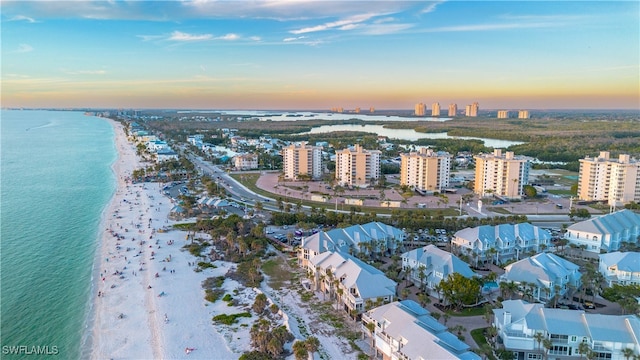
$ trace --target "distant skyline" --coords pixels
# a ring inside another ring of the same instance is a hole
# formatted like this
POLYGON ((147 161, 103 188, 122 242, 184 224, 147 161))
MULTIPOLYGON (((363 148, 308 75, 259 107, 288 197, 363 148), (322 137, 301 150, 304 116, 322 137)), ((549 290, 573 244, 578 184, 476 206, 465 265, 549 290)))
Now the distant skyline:
POLYGON ((1 1, 1 101, 3 107, 45 107, 228 109, 331 109, 413 109, 416 103, 426 103, 430 113, 431 104, 438 101, 443 109, 456 102, 460 108, 477 101, 482 109, 640 109, 640 6, 638 1, 319 1, 291 0, 245 1, 80 1, 1 1))

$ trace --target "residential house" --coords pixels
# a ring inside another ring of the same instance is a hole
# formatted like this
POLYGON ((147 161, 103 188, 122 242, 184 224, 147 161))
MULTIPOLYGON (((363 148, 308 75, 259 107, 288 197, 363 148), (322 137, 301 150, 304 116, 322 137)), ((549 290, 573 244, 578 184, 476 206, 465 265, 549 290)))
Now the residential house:
POLYGON ((551 235, 548 231, 532 225, 528 223, 520 223, 518 224, 503 224, 495 226, 485 225, 477 227, 463 229, 455 233, 452 242, 452 247, 458 251, 474 257, 476 264, 480 261, 491 261, 498 263, 513 259, 519 260, 520 254, 528 252, 539 252, 542 247, 549 246, 551 235))
POLYGON ((524 292, 531 291, 531 297, 538 301, 544 302, 548 301, 557 295, 562 296, 572 289, 579 289, 581 275, 579 271, 579 266, 564 259, 554 254, 545 252, 529 257, 508 265, 505 268, 505 272, 500 278, 500 282, 513 282, 519 284, 524 292))
POLYGON ((637 244, 640 233, 640 215, 628 209, 624 209, 619 211, 604 215, 593 217, 587 220, 570 225, 564 235, 569 242, 583 248, 588 251, 598 253, 602 250, 606 252, 619 250, 622 243, 627 242, 637 244))
POLYGON ((464 262, 454 255, 446 251, 440 249, 434 245, 428 245, 402 254, 402 270, 406 273, 408 277, 415 285, 424 287, 433 295, 437 294, 435 288, 442 280, 447 278, 449 274, 458 273, 465 277, 470 278, 478 275, 471 270, 468 264, 464 262))
POLYGON ((501 341, 505 348, 517 355, 517 360, 534 359, 543 359, 543 353, 547 353, 545 358, 580 359, 585 358, 585 354, 578 351, 581 343, 587 344, 590 351, 594 352, 594 359, 605 359, 618 360, 627 359, 622 354, 623 349, 632 349, 634 356, 640 355, 640 319, 634 315, 607 315, 586 313, 581 310, 574 310, 545 308, 543 304, 531 304, 521 300, 504 300, 502 309, 494 309, 494 323, 501 341), (541 345, 544 339, 551 340, 551 348, 547 350, 541 345), (534 337, 539 332, 542 336, 540 342, 534 337))
POLYGON ((363 312, 367 304, 386 303, 393 301, 396 294, 397 283, 385 276, 383 272, 346 253, 327 251, 310 259, 306 268, 316 284, 316 289, 328 295, 331 299, 335 298, 342 308, 354 317, 363 312))
POLYGON ((391 253, 396 251, 404 239, 404 232, 392 226, 379 222, 370 222, 370 223, 325 231, 321 231, 303 239, 298 254, 299 265, 306 267, 307 261, 317 255, 326 251, 341 251, 352 254, 361 252, 365 253, 380 252, 387 252, 391 253))
POLYGON ((377 307, 368 311, 362 316, 363 332, 373 335, 375 340, 376 359, 380 353, 384 359, 396 360, 450 359, 481 360, 480 356, 472 352, 469 346, 460 340, 453 334, 447 331, 447 327, 431 316, 429 311, 421 307, 413 300, 399 301, 377 307), (370 323, 374 324, 373 334, 370 333, 366 325, 370 323))
POLYGON ((630 284, 640 285, 640 252, 612 252, 614 253, 600 254, 599 257, 599 271, 605 278, 610 287, 614 284, 625 285, 632 285, 630 284))

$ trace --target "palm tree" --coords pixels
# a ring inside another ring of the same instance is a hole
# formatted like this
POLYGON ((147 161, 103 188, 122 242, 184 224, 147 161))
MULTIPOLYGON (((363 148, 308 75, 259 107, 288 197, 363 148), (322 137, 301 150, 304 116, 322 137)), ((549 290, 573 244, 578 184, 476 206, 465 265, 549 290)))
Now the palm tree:
POLYGON ((320 346, 320 342, 319 342, 318 338, 314 337, 315 336, 311 336, 306 339, 305 344, 306 350, 313 355, 316 351, 317 352, 320 346))
POLYGON ((533 337, 536 341, 538 344, 538 351, 541 352, 541 348, 540 346, 543 339, 545 339, 545 337, 543 333, 541 332, 536 332, 533 337))
POLYGON ((542 343, 544 348, 545 348, 545 359, 548 359, 548 355, 549 351, 553 346, 553 342, 549 339, 545 338, 542 343))
POLYGON ((308 359, 309 356, 308 351, 306 347, 306 343, 301 341, 297 341, 293 344, 292 349, 296 360, 303 360, 308 359))
POLYGON ((625 357, 626 360, 629 360, 634 354, 635 353, 633 349, 631 348, 625 348, 621 350, 621 354, 625 357))
POLYGON ((578 352, 580 355, 581 360, 583 356, 583 355, 587 354, 590 350, 590 349, 589 345, 585 342, 583 342, 579 344, 578 348, 578 352))
POLYGON ((369 332, 371 337, 371 347, 373 351, 377 354, 377 350, 375 350, 375 325, 373 321, 369 322, 365 325, 365 326, 369 332))

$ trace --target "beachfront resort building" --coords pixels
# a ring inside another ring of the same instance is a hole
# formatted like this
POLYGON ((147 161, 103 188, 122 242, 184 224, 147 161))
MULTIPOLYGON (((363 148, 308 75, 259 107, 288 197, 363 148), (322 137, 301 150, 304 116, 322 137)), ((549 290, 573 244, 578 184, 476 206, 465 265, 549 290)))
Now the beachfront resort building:
POLYGON ((528 184, 531 159, 524 156, 517 156, 512 152, 507 152, 503 154, 502 149, 494 149, 493 154, 481 154, 474 156, 475 162, 475 173, 474 192, 482 197, 495 196, 502 198, 515 200, 522 199, 524 194, 523 190, 524 186, 528 184))
POLYGON ((591 252, 600 253, 601 251, 610 252, 619 250, 622 243, 626 242, 636 244, 639 242, 640 230, 640 215, 630 210, 626 209, 615 212, 598 216, 570 225, 564 235, 564 238, 568 240, 570 244, 574 244, 579 247, 591 252))
POLYGON ((580 165, 579 169, 578 188, 577 195, 580 200, 591 201, 602 201, 607 203, 612 206, 620 206, 632 201, 636 202, 640 202, 640 161, 627 154, 623 154, 619 155, 618 159, 611 158, 609 151, 601 151, 598 157, 587 157, 579 160, 580 165))
POLYGON ((440 116, 440 110, 441 112, 440 104, 437 102, 436 102, 432 104, 432 109, 431 115, 434 116, 440 116))
POLYGON ((545 358, 580 359, 585 358, 585 349, 581 349, 581 343, 587 344, 588 350, 593 352, 593 359, 621 360, 630 358, 624 355, 625 349, 631 349, 631 353, 636 356, 640 355, 640 319, 634 315, 609 315, 585 313, 581 310, 576 310, 545 308, 543 304, 531 304, 521 300, 504 300, 501 309, 494 309, 494 323, 499 337, 506 350, 512 351, 518 360, 533 359, 543 359, 542 353, 546 353, 545 358), (544 339, 548 339, 551 343, 548 349, 540 345, 544 339), (543 336, 539 342, 536 338, 536 332, 543 336))
POLYGON ((640 252, 611 252, 613 253, 601 254, 599 256, 599 271, 605 278, 609 287, 614 284, 625 285, 640 285, 640 252))
POLYGON ((524 293, 529 292, 532 298, 540 302, 546 302, 552 299, 557 295, 558 297, 563 296, 572 289, 578 289, 581 283, 580 281, 581 275, 579 271, 579 266, 560 257, 554 254, 543 252, 510 264, 505 267, 505 273, 499 278, 500 282, 513 282, 519 285, 519 286, 524 293))
POLYGON ((436 246, 432 244, 401 254, 402 264, 402 271, 408 275, 408 279, 414 284, 422 289, 426 289, 431 295, 438 295, 435 289, 439 283, 453 273, 458 273, 467 278, 478 276, 471 269, 468 264, 464 262, 454 255, 446 251, 440 249, 436 246))
POLYGON ((357 187, 366 187, 380 178, 381 171, 380 166, 381 151, 377 150, 365 150, 358 144, 351 148, 347 148, 336 152, 336 168, 335 178, 340 186, 357 187))
POLYGON ((403 231, 392 226, 379 222, 370 222, 370 223, 359 225, 355 225, 345 228, 339 228, 328 231, 321 231, 302 239, 301 245, 298 251, 298 262, 300 266, 306 267, 309 260, 321 253, 328 251, 340 251, 353 254, 358 253, 363 253, 367 254, 376 253, 395 253, 400 247, 404 241, 405 235, 403 231))
POLYGON ((507 110, 499 110, 497 113, 497 118, 500 119, 504 119, 509 118, 509 111, 507 110))
POLYGON ((469 346, 460 340, 453 334, 448 331, 447 327, 431 316, 429 311, 423 308, 413 300, 405 300, 390 303, 368 310, 362 317, 362 332, 375 338, 374 344, 376 352, 376 360, 381 353, 383 359, 397 360, 420 359, 452 359, 481 360, 480 356, 472 352, 469 346), (370 322, 374 324, 372 334, 367 326, 370 322))
POLYGON ((427 192, 441 191, 449 186, 451 162, 452 156, 446 152, 436 152, 429 148, 422 148, 417 152, 413 152, 406 154, 401 154, 400 177, 400 186, 408 186, 417 190, 427 192))
POLYGON ((478 116, 479 106, 478 102, 474 102, 473 104, 469 105, 466 106, 465 111, 465 116, 470 117, 476 117, 478 116))
POLYGON ((365 307, 377 303, 388 303, 393 301, 396 293, 397 283, 385 276, 383 272, 346 253, 327 251, 316 256, 310 260, 306 268, 315 286, 315 291, 322 291, 325 298, 334 299, 347 312, 354 318, 365 311, 365 307))
POLYGON ((478 262, 483 261, 490 261, 498 264, 505 261, 513 259, 519 260, 521 254, 529 252, 539 252, 542 245, 549 246, 551 235, 547 230, 534 226, 529 223, 520 223, 518 224, 503 224, 495 226, 487 225, 463 229, 455 233, 452 242, 452 249, 465 255, 473 257, 477 266, 478 262))
POLYGON ((258 168, 258 154, 239 154, 234 157, 234 165, 236 170, 250 170, 258 168))
POLYGON ((452 103, 450 104, 449 105, 448 112, 448 116, 451 117, 455 117, 457 114, 457 104, 453 103, 452 103))
POLYGON ((414 106, 414 115, 417 116, 425 116, 426 114, 426 104, 422 103, 419 103, 414 106))
POLYGON ((320 147, 308 145, 306 142, 301 142, 292 144, 283 148, 281 152, 283 159, 283 173, 285 179, 290 180, 297 180, 301 178, 318 179, 322 176, 322 148, 320 147))

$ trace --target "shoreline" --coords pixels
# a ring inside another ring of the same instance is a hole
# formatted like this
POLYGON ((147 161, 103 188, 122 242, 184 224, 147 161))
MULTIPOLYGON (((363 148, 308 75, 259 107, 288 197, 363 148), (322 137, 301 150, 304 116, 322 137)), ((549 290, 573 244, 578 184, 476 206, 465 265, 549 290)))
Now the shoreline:
MULTIPOLYGON (((224 302, 207 303, 200 283, 208 277, 225 275, 231 264, 216 264, 218 268, 195 272, 197 259, 181 248, 187 243, 186 232, 170 229, 175 222, 167 219, 173 205, 170 199, 161 193, 162 183, 131 183, 130 174, 142 165, 133 144, 127 141, 122 124, 107 118, 114 128, 117 158, 112 167, 116 180, 116 188, 102 215, 97 235, 99 240, 92 270, 91 294, 81 352, 82 358, 101 359, 133 359, 186 358, 210 358, 213 353, 217 359, 236 359, 249 348, 247 334, 231 334, 212 323, 211 316, 230 310, 224 302), (168 231, 156 231, 166 227, 168 231)), ((247 299, 253 298, 253 291, 249 288, 247 299)), ((239 288, 238 284, 229 283, 232 287, 239 288)))
POLYGON ((94 332, 96 328, 96 312, 97 307, 96 300, 97 300, 96 291, 98 284, 99 266, 102 253, 102 248, 104 244, 103 233, 102 229, 106 228, 108 216, 107 215, 113 207, 116 200, 116 195, 119 186, 119 182, 118 178, 119 174, 118 164, 121 160, 122 156, 121 152, 118 148, 118 143, 117 139, 119 131, 123 131, 120 123, 108 118, 101 118, 109 123, 113 130, 113 147, 115 151, 115 158, 110 167, 115 182, 113 190, 102 212, 96 233, 95 234, 97 242, 95 249, 90 275, 90 292, 84 324, 80 353, 81 358, 85 359, 90 357, 93 351, 94 340, 95 336, 94 332))

